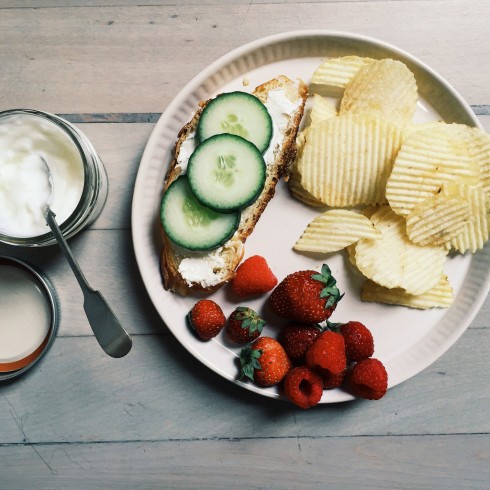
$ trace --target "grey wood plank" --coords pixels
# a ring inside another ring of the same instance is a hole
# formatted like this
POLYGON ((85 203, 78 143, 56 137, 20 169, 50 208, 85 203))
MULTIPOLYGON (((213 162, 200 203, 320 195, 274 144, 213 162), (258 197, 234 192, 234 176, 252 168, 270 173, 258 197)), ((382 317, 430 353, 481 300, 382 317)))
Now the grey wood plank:
POLYGON ((0 386, 0 444, 17 443, 135 441, 307 437, 449 434, 490 434, 490 386, 487 381, 490 367, 490 329, 469 329, 453 348, 422 373, 389 391, 386 397, 376 402, 362 400, 332 405, 320 405, 310 410, 302 410, 286 402, 263 397, 223 379, 196 360, 171 336, 135 336, 132 352, 124 358, 115 360, 105 355, 93 337, 58 337, 47 355, 35 369, 13 382, 0 386))
MULTIPOLYGON (((89 138, 97 150, 105 164, 108 174, 110 183, 108 200, 104 209, 99 218, 91 227, 97 229, 117 229, 130 228, 131 203, 135 181, 141 158, 148 139, 154 127, 154 123, 122 123, 114 124, 108 123, 102 124, 82 123, 77 125, 89 138)), ((490 131, 490 115, 478 116, 486 131, 490 131)), ((162 162, 162 166, 166 166, 169 162, 162 162)))
POLYGON ((441 3, 435 0, 416 3, 405 1, 379 2, 343 2, 303 4, 293 3, 238 4, 197 6, 180 4, 165 6, 22 9, 22 26, 29 26, 29 36, 19 26, 19 10, 4 8, 0 20, 2 36, 9 41, 8 49, 0 49, 0 60, 2 65, 0 108, 35 107, 54 112, 161 112, 184 84, 221 55, 245 43, 270 34, 300 29, 327 29, 351 31, 376 37, 399 46, 419 57, 448 79, 471 104, 489 104, 486 82, 490 77, 490 66, 477 60, 488 58, 487 27, 487 5, 477 0, 457 0, 441 3), (456 37, 454 29, 446 26, 458 25, 456 37))
POLYGON ((136 177, 142 155, 154 125, 153 123, 145 123, 127 124, 122 123, 118 124, 80 124, 76 125, 88 136, 103 161, 107 171, 109 180, 109 192, 106 204, 100 216, 92 226, 92 228, 103 229, 129 229, 131 218, 131 204, 136 177))
MULTIPOLYGON (((70 245, 88 280, 95 289, 100 289, 130 333, 142 334, 167 333, 167 329, 157 313, 147 294, 135 261, 130 230, 85 230, 70 240, 70 245)), ((36 266, 51 279, 60 299, 61 309, 60 335, 66 336, 93 335, 85 316, 82 305, 83 299, 77 283, 66 261, 57 246, 24 250, 10 247, 0 244, 0 254, 21 258, 36 266)), ((469 328, 488 328, 485 318, 490 314, 490 299, 487 299, 480 313, 469 328)))
MULTIPOLYGON (((93 288, 101 291, 129 333, 159 333, 166 332, 166 328, 150 301, 139 274, 134 256, 130 230, 111 231, 99 230, 85 230, 70 240, 70 245, 87 279, 93 288)), ((24 250, 0 245, 0 254, 18 257, 36 266, 49 277, 58 293, 61 309, 60 335, 93 335, 83 309, 83 296, 68 263, 57 246, 28 250, 24 250)))
POLYGON ((228 489, 232 488, 269 489, 327 488, 346 489, 482 489, 487 488, 490 475, 488 436, 464 436, 309 438, 291 438, 232 440, 219 440, 85 444, 0 446, 0 458, 2 465, 0 484, 3 490, 26 488, 48 489, 145 488, 228 489))
MULTIPOLYGON (((91 229, 109 230, 116 229, 130 229, 131 203, 135 181, 142 155, 150 134, 154 127, 154 122, 150 123, 80 123, 76 124, 89 138, 104 162, 109 178, 109 193, 106 205, 100 216, 91 227, 91 229)), ((490 132, 490 115, 478 116, 486 131, 490 132)), ((162 162, 164 167, 168 162, 162 162)))
MULTIPOLYGON (((186 5, 190 6, 201 5, 228 5, 232 2, 236 4, 243 4, 247 5, 251 3, 262 4, 262 3, 273 4, 286 4, 291 3, 304 4, 327 3, 358 2, 367 2, 372 3, 384 1, 389 1, 398 2, 401 0, 251 0, 217 0, 152 0, 143 2, 139 0, 103 0, 75 0, 3 0, 0 4, 0 8, 35 8, 68 7, 72 8, 81 7, 89 7, 93 6, 100 7, 154 6, 158 5, 163 6, 174 6, 178 3, 181 6, 186 5)), ((432 1, 430 0, 415 0, 417 1, 432 1)), ((404 0, 413 2, 414 0, 404 0)))

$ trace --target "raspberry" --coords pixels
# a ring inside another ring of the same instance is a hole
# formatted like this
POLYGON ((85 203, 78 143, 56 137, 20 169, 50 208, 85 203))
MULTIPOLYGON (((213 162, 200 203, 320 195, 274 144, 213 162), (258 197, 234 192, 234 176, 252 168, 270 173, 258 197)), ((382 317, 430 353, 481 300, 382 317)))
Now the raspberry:
POLYGON ((342 372, 337 374, 333 374, 326 370, 324 372, 320 373, 322 377, 323 381, 323 389, 332 389, 337 388, 341 386, 345 378, 346 374, 346 370, 342 371, 342 372))
POLYGON ((316 373, 305 367, 295 367, 290 370, 284 379, 284 388, 286 397, 301 408, 306 409, 318 404, 322 396, 323 390, 321 377, 316 373))
POLYGON ((369 329, 359 322, 355 321, 351 321, 340 326, 340 332, 344 337, 347 361, 357 362, 368 358, 372 356, 374 352, 374 344, 373 337, 369 329))
POLYGON ((306 352, 322 331, 321 327, 316 324, 307 324, 292 322, 283 327, 279 335, 279 341, 283 346, 286 352, 295 365, 299 365, 304 364, 306 352))
POLYGON ((346 361, 344 340, 341 334, 330 331, 323 331, 307 351, 306 356, 306 366, 315 371, 325 374, 323 370, 327 370, 331 374, 338 374, 343 372, 346 368, 346 361))
POLYGON ((238 296, 243 297, 263 294, 273 289, 276 285, 278 281, 270 269, 265 259, 262 256, 256 255, 248 258, 240 265, 236 271, 236 275, 231 282, 231 287, 234 293, 238 296))
POLYGON ((384 366, 378 359, 370 358, 359 362, 353 368, 348 379, 348 390, 354 395, 363 398, 373 400, 377 400, 381 398, 386 394, 388 382, 388 375, 384 366))

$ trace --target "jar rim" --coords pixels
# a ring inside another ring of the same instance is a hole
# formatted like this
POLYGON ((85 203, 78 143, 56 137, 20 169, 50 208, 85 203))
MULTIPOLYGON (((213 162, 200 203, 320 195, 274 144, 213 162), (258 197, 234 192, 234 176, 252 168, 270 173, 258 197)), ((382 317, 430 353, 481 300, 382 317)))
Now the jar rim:
MULTIPOLYGON (((77 223, 83 218, 86 213, 86 208, 91 205, 93 186, 91 182, 98 172, 94 160, 95 151, 92 147, 87 138, 68 121, 54 114, 36 109, 27 109, 19 108, 0 111, 0 120, 7 117, 18 115, 26 115, 38 117, 53 124, 67 135, 76 147, 82 162, 84 177, 84 181, 81 195, 76 207, 72 212, 59 226, 64 236, 67 238, 75 234, 77 230, 77 223)), ((46 233, 31 237, 17 237, 4 234, 0 232, 0 243, 4 243, 10 245, 28 247, 34 247, 47 245, 55 243, 54 235, 49 229, 46 233)))

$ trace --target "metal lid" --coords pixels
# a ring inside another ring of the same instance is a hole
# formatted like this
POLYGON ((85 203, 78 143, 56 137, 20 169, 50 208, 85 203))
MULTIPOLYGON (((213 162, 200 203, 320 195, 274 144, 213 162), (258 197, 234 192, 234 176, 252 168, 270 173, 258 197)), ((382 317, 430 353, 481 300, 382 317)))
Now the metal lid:
POLYGON ((3 293, 0 298, 0 382, 17 377, 33 367, 45 354, 52 344, 57 333, 59 324, 59 302, 54 287, 46 276, 32 266, 19 259, 0 255, 0 289, 3 293))

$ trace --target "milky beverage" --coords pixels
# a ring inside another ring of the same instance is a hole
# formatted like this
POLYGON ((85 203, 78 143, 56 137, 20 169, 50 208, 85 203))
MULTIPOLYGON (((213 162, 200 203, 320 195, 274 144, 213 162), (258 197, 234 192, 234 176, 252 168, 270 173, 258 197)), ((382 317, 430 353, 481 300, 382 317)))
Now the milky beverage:
POLYGON ((78 148, 68 135, 53 123, 40 117, 26 114, 15 114, 0 120, 0 233, 11 237, 22 238, 35 237, 49 232, 41 211, 42 205, 46 203, 51 193, 46 169, 41 157, 48 163, 54 186, 54 194, 50 207, 56 215, 57 222, 61 224, 71 215, 80 201, 84 184, 84 166, 78 148))
POLYGON ((15 362, 32 353, 43 341, 49 332, 51 321, 51 313, 47 299, 37 283, 33 279, 30 273, 18 267, 0 264, 0 363, 15 362))

